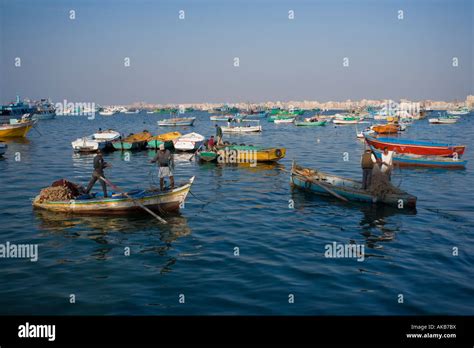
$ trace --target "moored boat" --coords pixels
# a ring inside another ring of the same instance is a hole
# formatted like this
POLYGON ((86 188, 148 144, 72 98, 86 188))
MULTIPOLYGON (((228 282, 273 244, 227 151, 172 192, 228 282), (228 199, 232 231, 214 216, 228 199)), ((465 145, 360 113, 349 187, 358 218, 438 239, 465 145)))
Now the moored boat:
POLYGON ((308 121, 310 122, 304 121, 296 121, 293 123, 297 126, 308 126, 312 127, 317 126, 325 126, 327 123, 326 119, 321 121, 308 121))
POLYGON ((120 133, 113 130, 107 130, 105 131, 100 131, 89 136, 77 139, 71 143, 72 147, 75 152, 95 152, 99 150, 109 150, 113 149, 112 142, 120 138, 120 133))
POLYGON ((136 190, 130 191, 125 194, 121 193, 111 193, 110 197, 104 198, 102 194, 89 195, 85 194, 72 199, 55 201, 43 200, 40 194, 33 199, 33 207, 58 212, 64 212, 76 214, 99 215, 128 214, 140 212, 143 210, 137 202, 149 209, 158 212, 177 212, 187 196, 194 180, 194 176, 185 184, 165 191, 161 191, 154 189, 136 190))
POLYGON ((246 161, 265 162, 274 162, 278 161, 286 156, 286 148, 280 148, 259 146, 247 145, 226 145, 225 147, 218 150, 218 154, 220 157, 220 159, 226 163, 231 163, 230 157, 231 159, 232 155, 236 161, 242 162, 246 161))
POLYGON ((224 133, 255 133, 262 132, 262 126, 260 125, 250 126, 252 125, 240 126, 235 126, 231 125, 233 126, 222 126, 221 128, 224 133))
POLYGON ((120 138, 112 142, 112 144, 115 150, 138 150, 146 148, 147 142, 152 138, 152 134, 145 130, 143 132, 135 134, 131 134, 124 138, 120 138))
MULTIPOLYGON (((437 156, 427 156, 408 154, 402 154, 394 153, 393 158, 393 163, 397 164, 402 167, 424 167, 433 168, 456 169, 462 169, 466 167, 468 161, 457 158, 437 156)), ((382 154, 382 151, 372 148, 373 151, 378 158, 381 158, 382 154)))
POLYGON ((400 128, 401 127, 397 124, 389 123, 387 124, 380 124, 371 126, 370 129, 374 131, 379 134, 395 134, 399 132, 400 128))
POLYGON ((205 137, 200 134, 192 132, 193 133, 186 134, 180 137, 173 140, 174 144, 174 148, 178 151, 184 151, 186 152, 191 151, 195 151, 203 144, 205 137))
POLYGON ((157 149, 162 144, 169 141, 172 141, 182 136, 183 135, 179 132, 170 132, 155 136, 149 139, 147 146, 148 148, 157 149))
POLYGON ((26 137, 27 134, 37 121, 35 120, 31 120, 31 116, 28 114, 24 114, 20 120, 14 119, 10 119, 10 124, 0 124, 0 138, 21 137, 26 137))
POLYGON ((274 120, 274 123, 277 124, 286 124, 293 123, 295 121, 296 117, 289 117, 287 118, 278 118, 274 120))
POLYGON ((158 126, 193 126, 193 125, 195 121, 196 117, 184 117, 180 118, 171 118, 157 121, 158 126))
POLYGON ((430 124, 452 124, 456 123, 458 119, 453 117, 442 117, 438 118, 430 118, 429 121, 430 124))
POLYGON ((0 157, 4 155, 5 154, 8 147, 7 144, 3 143, 5 142, 0 142, 0 157))
POLYGON ((447 156, 447 157, 456 156, 461 157, 465 150, 466 145, 459 145, 444 143, 439 143, 423 141, 411 140, 392 138, 376 138, 365 134, 365 139, 368 145, 375 147, 376 149, 383 150, 386 146, 389 151, 394 151, 398 153, 409 153, 418 155, 447 156))
POLYGON ((394 187, 392 191, 378 196, 367 190, 362 189, 362 183, 358 181, 330 174, 325 173, 315 170, 298 166, 293 162, 290 179, 293 186, 297 188, 312 192, 319 195, 326 196, 335 196, 342 200, 375 204, 381 203, 396 207, 400 209, 412 209, 416 208, 416 197, 394 187))

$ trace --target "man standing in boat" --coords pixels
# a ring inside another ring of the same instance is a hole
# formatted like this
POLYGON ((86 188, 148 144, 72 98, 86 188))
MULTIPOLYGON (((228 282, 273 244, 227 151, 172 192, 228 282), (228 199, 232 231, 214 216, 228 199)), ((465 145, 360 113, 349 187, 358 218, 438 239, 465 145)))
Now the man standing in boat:
POLYGON ((370 187, 372 179, 372 172, 374 165, 376 162, 376 158, 370 149, 366 149, 361 158, 361 165, 363 173, 362 185, 362 189, 366 190, 370 187))
POLYGON ((387 146, 385 147, 381 157, 382 162, 381 165, 381 171, 387 176, 389 181, 391 181, 391 173, 393 165, 393 151, 389 151, 387 146))
POLYGON ((149 163, 158 163, 159 167, 160 185, 160 190, 163 191, 164 189, 164 178, 169 176, 170 182, 170 186, 172 190, 174 187, 174 178, 172 170, 174 167, 173 155, 171 154, 170 150, 166 149, 164 144, 160 144, 159 150, 154 158, 149 163))
POLYGON ((99 149, 98 152, 93 161, 94 170, 92 174, 92 177, 87 187, 86 192, 88 195, 97 181, 99 180, 103 190, 104 198, 108 197, 107 196, 107 190, 105 181, 101 178, 105 178, 104 169, 111 166, 106 162, 105 162, 103 158, 102 153, 99 149))
POLYGON ((217 141, 217 145, 223 145, 222 139, 223 131, 222 133, 222 128, 217 124, 215 124, 216 132, 217 141))

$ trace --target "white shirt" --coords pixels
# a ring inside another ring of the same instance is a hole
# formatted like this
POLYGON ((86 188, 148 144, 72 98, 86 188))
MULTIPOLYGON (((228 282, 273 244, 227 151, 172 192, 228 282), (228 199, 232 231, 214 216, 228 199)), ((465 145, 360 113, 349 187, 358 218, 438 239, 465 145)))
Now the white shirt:
POLYGON ((393 151, 388 151, 388 154, 382 153, 382 159, 383 165, 382 163, 381 171, 384 173, 389 170, 392 166, 393 160, 393 151))

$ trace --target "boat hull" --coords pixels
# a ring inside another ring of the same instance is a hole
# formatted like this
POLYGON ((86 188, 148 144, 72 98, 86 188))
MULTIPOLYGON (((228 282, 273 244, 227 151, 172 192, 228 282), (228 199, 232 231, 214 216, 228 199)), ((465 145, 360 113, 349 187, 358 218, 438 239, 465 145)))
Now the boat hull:
MULTIPOLYGON (((33 205, 35 208, 58 212, 64 212, 76 214, 97 215, 131 214, 143 210, 140 206, 132 200, 121 195, 117 198, 95 199, 75 200, 51 202, 40 202, 39 195, 34 198, 33 205)), ((194 180, 193 176, 188 183, 175 189, 163 192, 155 191, 149 191, 142 197, 134 197, 137 195, 132 195, 133 198, 149 209, 158 212, 175 212, 179 211, 180 205, 185 201, 194 180)))
MULTIPOLYGON (((467 166, 467 161, 465 160, 454 159, 449 157, 429 156, 403 155, 399 155, 395 154, 393 157, 393 163, 397 164, 402 167, 421 167, 428 168, 451 169, 463 169, 467 166)), ((381 159, 381 151, 374 151, 376 156, 381 159)))
POLYGON ((232 145, 218 151, 218 155, 219 154, 222 161, 227 162, 232 162, 227 158, 232 155, 237 162, 245 162, 249 160, 259 162, 274 162, 278 161, 286 156, 286 148, 262 148, 250 146, 236 145, 232 145))
POLYGON ((158 126, 193 126, 195 120, 195 116, 191 118, 171 119, 157 121, 158 126))
POLYGON ((325 126, 327 122, 327 121, 319 121, 315 122, 295 122, 295 125, 298 126, 306 126, 310 127, 321 126, 325 126))
POLYGON ((0 138, 19 137, 25 137, 33 126, 35 122, 36 121, 31 121, 27 122, 19 123, 12 124, 0 125, 0 138))
POLYGON ((225 133, 255 133, 262 132, 262 126, 258 125, 260 126, 237 127, 221 127, 222 131, 225 133))
POLYGON ((312 182, 302 175, 295 171, 295 166, 293 166, 290 178, 291 183, 294 187, 320 195, 325 196, 333 196, 322 187, 325 187, 352 202, 359 202, 373 204, 384 204, 396 207, 400 209, 415 209, 417 198, 407 193, 397 194, 387 194, 383 197, 375 197, 368 191, 361 189, 362 183, 357 181, 336 176, 318 172, 318 176, 324 180, 317 180, 318 184, 312 182), (399 205, 401 200, 404 205, 399 205))
POLYGON ((460 156, 465 152, 465 145, 438 144, 436 143, 411 141, 407 140, 403 141, 398 139, 382 138, 374 138, 366 135, 365 139, 367 143, 377 149, 382 150, 387 147, 389 151, 394 151, 398 153, 408 153, 417 155, 434 156, 445 156, 449 157, 454 155, 456 153, 460 156))

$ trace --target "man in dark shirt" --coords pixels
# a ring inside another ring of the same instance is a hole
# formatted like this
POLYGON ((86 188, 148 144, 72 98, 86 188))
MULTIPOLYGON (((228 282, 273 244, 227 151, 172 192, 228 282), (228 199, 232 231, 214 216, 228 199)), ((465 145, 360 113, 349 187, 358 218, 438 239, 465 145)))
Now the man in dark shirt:
POLYGON ((92 177, 87 187, 86 192, 87 193, 89 193, 96 182, 99 180, 103 190, 104 196, 105 199, 107 196, 107 192, 106 183, 101 178, 101 176, 105 178, 104 169, 108 167, 110 167, 104 160, 102 154, 103 153, 99 150, 97 154, 94 158, 94 170, 92 174, 92 177))
POLYGON ((172 190, 174 187, 174 178, 172 170, 174 166, 173 156, 169 150, 165 148, 164 144, 160 144, 159 149, 156 155, 149 163, 158 163, 159 167, 160 185, 160 190, 163 191, 164 189, 164 178, 169 176, 170 180, 170 185, 172 190))
POLYGON ((217 145, 222 145, 222 134, 223 136, 222 128, 217 124, 215 124, 216 129, 217 145))

